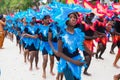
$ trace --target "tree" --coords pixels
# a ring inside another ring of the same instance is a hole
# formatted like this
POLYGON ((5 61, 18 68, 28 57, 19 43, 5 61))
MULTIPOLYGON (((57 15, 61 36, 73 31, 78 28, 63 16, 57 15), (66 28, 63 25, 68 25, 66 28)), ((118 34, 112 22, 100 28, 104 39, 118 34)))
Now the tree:
POLYGON ((0 14, 1 14, 5 13, 3 14, 9 13, 15 11, 21 10, 25 10, 33 6, 34 4, 37 8, 39 5, 38 4, 39 0, 1 0, 0 3, 0 14))

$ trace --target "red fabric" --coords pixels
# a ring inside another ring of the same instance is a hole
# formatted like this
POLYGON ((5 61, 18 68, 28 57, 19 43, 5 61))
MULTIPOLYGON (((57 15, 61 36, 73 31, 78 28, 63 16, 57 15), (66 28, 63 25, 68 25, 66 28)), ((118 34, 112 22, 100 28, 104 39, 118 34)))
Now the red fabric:
POLYGON ((98 38, 97 37, 96 42, 100 42, 104 45, 106 46, 106 44, 108 40, 108 38, 106 37, 102 37, 104 38, 98 38))
POLYGON ((42 21, 43 20, 36 20, 36 23, 40 23, 41 25, 42 21))
POLYGON ((116 35, 113 35, 115 36, 112 36, 113 43, 117 43, 118 41, 119 39, 120 41, 120 36, 116 35))
POLYGON ((93 52, 93 49, 94 45, 93 40, 86 40, 85 39, 84 44, 89 50, 93 52))
POLYGON ((90 25, 85 23, 86 22, 82 22, 83 25, 84 23, 85 31, 86 31, 90 29, 90 30, 95 31, 95 29, 94 24, 90 25))
POLYGON ((107 45, 106 44, 108 40, 108 38, 106 37, 102 37, 104 38, 100 38, 103 45, 107 45))

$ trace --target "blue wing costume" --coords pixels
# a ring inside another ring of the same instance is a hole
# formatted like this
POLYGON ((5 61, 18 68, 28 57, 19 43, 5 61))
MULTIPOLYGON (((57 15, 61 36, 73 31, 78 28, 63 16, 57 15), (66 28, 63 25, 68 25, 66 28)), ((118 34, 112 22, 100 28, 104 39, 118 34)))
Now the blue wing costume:
MULTIPOLYGON (((83 51, 84 49, 83 45, 84 37, 85 36, 83 32, 80 31, 80 29, 75 29, 74 34, 71 34, 65 30, 65 31, 61 33, 63 34, 61 34, 59 39, 63 42, 63 47, 62 45, 63 49, 63 53, 74 60, 80 60, 81 63, 83 60, 82 56, 80 54, 77 50, 79 49, 79 50, 83 51)), ((61 58, 58 64, 58 70, 59 72, 63 72, 67 65, 69 69, 70 67, 70 69, 72 73, 76 78, 81 80, 81 75, 80 77, 82 66, 78 66, 72 63, 65 60, 66 59, 61 58)))

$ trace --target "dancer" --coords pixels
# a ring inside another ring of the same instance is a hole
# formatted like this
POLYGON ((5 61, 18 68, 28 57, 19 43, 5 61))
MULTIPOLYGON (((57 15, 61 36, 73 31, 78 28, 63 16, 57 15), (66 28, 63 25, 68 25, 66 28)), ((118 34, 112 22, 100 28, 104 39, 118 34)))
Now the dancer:
POLYGON ((35 23, 31 21, 30 23, 31 24, 27 26, 29 27, 25 27, 25 32, 27 32, 23 34, 23 37, 27 37, 27 39, 25 43, 26 44, 25 47, 28 47, 30 58, 30 66, 29 70, 31 71, 33 67, 33 61, 35 57, 35 66, 37 70, 39 69, 38 64, 39 57, 38 56, 39 49, 40 45, 39 35, 38 31, 39 33, 39 28, 34 24, 35 23))
POLYGON ((65 79, 68 80, 81 80, 81 72, 82 66, 86 63, 82 61, 82 58, 78 50, 83 50, 84 32, 83 34, 79 29, 74 29, 75 26, 77 22, 77 17, 76 13, 70 13, 68 16, 70 19, 66 21, 67 29, 66 27, 65 31, 62 32, 59 38, 58 43, 58 53, 56 52, 55 51, 56 55, 57 55, 61 57, 59 63, 59 71, 63 72, 65 76, 65 79))
POLYGON ((105 20, 103 15, 102 17, 100 16, 98 20, 96 22, 95 26, 97 34, 99 37, 98 39, 97 37, 98 45, 98 46, 96 54, 96 59, 99 59, 104 60, 104 58, 102 56, 106 48, 107 39, 106 34, 106 20, 105 20), (99 53, 100 51, 100 55, 99 53), (98 56, 98 54, 99 54, 99 55, 98 56))
MULTIPOLYGON (((54 49, 57 50, 59 49, 56 47, 58 47, 57 43, 58 37, 60 33, 60 27, 58 27, 58 23, 56 22, 52 22, 49 29, 48 37, 48 41, 53 51, 54 49)), ((57 75, 56 80, 62 80, 63 78, 63 73, 62 73, 58 71, 57 75)), ((61 57, 58 57, 54 54, 57 60, 58 62, 60 58, 61 57)), ((53 57, 53 59, 54 59, 54 58, 53 57)), ((52 68, 51 67, 51 69, 52 69, 52 68)))
POLYGON ((24 62, 27 63, 27 59, 29 62, 29 45, 27 45, 27 39, 29 38, 22 36, 22 35, 29 32, 25 32, 27 31, 24 29, 28 28, 28 24, 29 25, 26 20, 26 18, 22 18, 22 23, 18 24, 19 26, 21 24, 20 28, 21 32, 22 33, 18 32, 20 33, 18 36, 18 40, 20 38, 19 46, 20 44, 19 48, 21 52, 21 48, 23 45, 24 57, 24 62), (22 46, 21 47, 21 45, 22 45, 22 46))
POLYGON ((50 71, 51 75, 55 76, 53 75, 55 75, 53 71, 54 63, 54 56, 52 51, 48 42, 48 36, 49 30, 50 20, 50 16, 48 15, 44 15, 43 20, 42 18, 43 23, 44 24, 40 25, 40 29, 41 39, 42 42, 40 48, 41 46, 40 51, 41 49, 43 57, 43 61, 42 65, 43 71, 42 77, 45 78, 46 78, 46 70, 48 59, 48 53, 50 57, 50 71))
POLYGON ((113 66, 117 68, 120 68, 120 66, 117 65, 117 63, 120 58, 120 28, 119 30, 120 23, 120 19, 116 18, 116 21, 114 26, 115 30, 116 40, 118 48, 118 50, 117 54, 113 63, 113 66))
POLYGON ((84 44, 85 50, 83 51, 85 59, 85 60, 87 63, 87 67, 85 68, 83 73, 86 75, 90 76, 91 74, 87 72, 88 69, 90 65, 92 57, 94 54, 93 49, 94 45, 93 40, 97 38, 97 36, 95 34, 95 28, 94 23, 90 22, 92 21, 92 17, 91 17, 88 15, 87 14, 85 21, 86 22, 82 21, 82 23, 84 27, 84 29, 82 30, 85 34, 85 39, 84 44))
POLYGON ((114 29, 115 21, 115 20, 113 19, 118 18, 118 14, 116 13, 114 13, 114 16, 112 18, 113 23, 111 31, 112 41, 111 49, 110 52, 111 54, 115 54, 114 49, 117 45, 116 41, 115 37, 116 38, 114 29))
MULTIPOLYGON (((23 45, 20 40, 22 34, 24 30, 26 25, 27 25, 26 18, 22 18, 20 22, 18 19, 17 26, 17 30, 16 28, 17 32, 16 39, 17 44, 19 47, 19 52, 20 54, 23 49, 23 45)), ((25 61, 26 63, 26 60, 25 61)))

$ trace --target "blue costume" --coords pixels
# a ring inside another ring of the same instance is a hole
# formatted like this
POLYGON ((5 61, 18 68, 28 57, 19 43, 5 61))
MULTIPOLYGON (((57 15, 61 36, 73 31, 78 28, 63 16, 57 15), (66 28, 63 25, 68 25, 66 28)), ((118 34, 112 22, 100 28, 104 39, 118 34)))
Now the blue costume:
MULTIPOLYGON (((59 27, 57 22, 52 22, 54 23, 51 23, 49 27, 49 31, 52 35, 52 44, 55 50, 58 50, 58 46, 57 42, 58 40, 58 36, 59 36, 61 31, 60 27, 59 27)), ((56 56, 57 60, 61 59, 60 58, 56 56)))
MULTIPOLYGON (((83 62, 83 59, 78 50, 84 51, 82 50, 84 50, 83 45, 84 37, 84 33, 79 30, 81 29, 75 29, 73 34, 71 34, 65 30, 64 33, 63 31, 59 38, 62 42, 63 43, 62 48, 63 46, 63 53, 67 56, 73 59, 74 60, 80 60, 80 62, 83 62)), ((64 71, 66 68, 67 67, 71 70, 72 74, 76 79, 81 80, 81 75, 80 77, 81 73, 82 66, 78 66, 70 62, 69 62, 62 58, 60 58, 60 60, 58 64, 58 71, 60 72, 64 72, 64 71)))
MULTIPOLYGON (((33 38, 27 37, 23 37, 23 39, 22 39, 25 44, 24 48, 25 47, 26 49, 26 46, 29 50, 30 51, 34 50, 38 50, 40 45, 40 39, 38 38, 33 38)), ((38 34, 39 35, 38 31, 39 33, 39 29, 38 26, 34 25, 33 26, 29 25, 28 24, 25 28, 24 32, 31 35, 35 35, 38 34)))
POLYGON ((42 37, 41 39, 41 43, 40 46, 41 44, 40 49, 42 51, 43 55, 46 54, 54 55, 53 54, 52 50, 48 42, 48 35, 49 29, 49 25, 47 26, 45 26, 41 24, 40 27, 40 32, 38 33, 40 33, 42 37))

